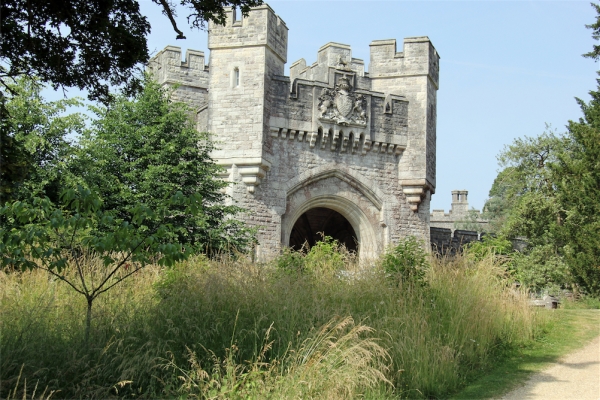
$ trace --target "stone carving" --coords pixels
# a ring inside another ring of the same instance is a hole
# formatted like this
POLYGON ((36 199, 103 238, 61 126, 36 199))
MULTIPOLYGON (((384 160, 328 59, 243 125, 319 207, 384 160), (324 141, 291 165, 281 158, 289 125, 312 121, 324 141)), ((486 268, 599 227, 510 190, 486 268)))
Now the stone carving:
POLYGON ((337 63, 336 68, 348 71, 352 70, 351 69, 348 64, 348 63, 342 55, 338 55, 337 63))
POLYGON ((324 119, 322 118, 329 119, 333 117, 333 107, 334 103, 335 91, 327 88, 323 88, 321 96, 319 98, 320 101, 319 108, 320 115, 319 118, 324 119))
POLYGON ((366 100, 365 96, 353 93, 351 84, 346 76, 339 79, 339 82, 334 89, 323 88, 319 101, 319 119, 328 122, 332 122, 346 126, 350 124, 362 126, 366 126, 367 121, 366 100))

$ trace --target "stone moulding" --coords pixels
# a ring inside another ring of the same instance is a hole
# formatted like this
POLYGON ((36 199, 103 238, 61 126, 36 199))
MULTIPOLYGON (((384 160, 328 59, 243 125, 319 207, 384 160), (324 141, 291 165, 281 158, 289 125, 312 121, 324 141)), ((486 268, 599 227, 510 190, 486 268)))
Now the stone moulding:
POLYGON ((314 149, 319 141, 320 143, 319 149, 328 149, 333 152, 338 150, 343 153, 347 153, 365 155, 369 152, 396 156, 402 153, 406 149, 407 143, 407 135, 396 135, 374 134, 375 138, 367 137, 366 133, 362 130, 356 131, 350 127, 344 132, 336 126, 328 129, 319 128, 318 132, 313 132, 302 129, 286 128, 271 125, 270 130, 272 138, 308 143, 310 149, 314 149))
POLYGON ((433 194, 435 191, 435 187, 429 183, 426 179, 413 179, 411 180, 400 180, 401 185, 404 193, 412 211, 416 212, 423 198, 429 190, 433 194))
POLYGON ((224 171, 218 177, 225 180, 230 180, 235 166, 237 169, 237 173, 241 176, 242 181, 245 185, 248 192, 253 194, 255 191, 255 187, 260 185, 261 179, 265 177, 266 173, 271 167, 271 163, 263 158, 237 158, 233 159, 220 159, 216 160, 216 164, 224 167, 224 171))
POLYGON ((356 187, 359 192, 371 201, 371 202, 378 210, 382 210, 383 204, 384 194, 375 186, 367 181, 359 175, 337 169, 332 165, 326 165, 306 171, 290 181, 285 185, 286 195, 289 196, 304 187, 321 180, 331 177, 337 178, 347 183, 352 187, 356 187))

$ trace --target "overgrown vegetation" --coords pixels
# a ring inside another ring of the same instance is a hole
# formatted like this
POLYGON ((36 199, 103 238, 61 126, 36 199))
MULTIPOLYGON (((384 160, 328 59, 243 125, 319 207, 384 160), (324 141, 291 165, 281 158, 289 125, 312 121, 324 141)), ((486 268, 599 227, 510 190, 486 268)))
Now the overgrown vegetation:
MULTIPOLYGON (((418 398, 439 397, 459 389, 475 373, 487 369, 504 349, 528 342, 543 329, 544 319, 527 305, 526 297, 511 290, 504 270, 489 257, 477 262, 463 257, 450 260, 423 259, 408 241, 390 252, 388 258, 410 269, 417 265, 401 263, 412 258, 422 262, 422 282, 413 280, 411 273, 392 280, 381 265, 362 269, 333 243, 315 246, 306 254, 295 253, 294 263, 302 263, 304 269, 288 268, 289 253, 270 265, 255 265, 241 259, 214 261, 201 257, 182 262, 167 270, 154 265, 120 284, 119 291, 108 291, 98 298, 88 347, 82 339, 86 303, 61 280, 40 270, 1 273, 0 280, 2 328, 1 397, 15 389, 19 375, 30 391, 33 385, 58 392, 57 397, 110 397, 289 398, 418 398)), ((17 395, 22 398, 24 387, 19 385, 17 395)), ((75 273, 67 267, 65 276, 75 273)))

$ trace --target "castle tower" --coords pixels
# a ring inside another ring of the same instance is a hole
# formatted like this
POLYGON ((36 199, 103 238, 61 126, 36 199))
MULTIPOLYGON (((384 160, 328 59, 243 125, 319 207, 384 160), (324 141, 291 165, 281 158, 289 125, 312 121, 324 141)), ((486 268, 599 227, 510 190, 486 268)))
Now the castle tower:
POLYGON ((245 19, 233 9, 228 13, 226 26, 209 23, 208 47, 211 51, 209 69, 211 73, 208 92, 208 130, 218 143, 218 149, 213 155, 218 163, 229 169, 235 167, 249 190, 252 194, 272 163, 264 154, 265 134, 268 130, 269 109, 271 109, 269 92, 273 76, 282 76, 287 58, 287 39, 288 29, 285 24, 267 4, 253 9, 245 19))
POLYGON ((450 213, 454 215, 459 216, 465 215, 469 212, 468 194, 468 190, 452 190, 452 200, 450 213))
POLYGON ((413 37, 404 39, 403 52, 397 52, 396 40, 376 40, 371 43, 369 73, 372 83, 372 89, 386 93, 402 93, 409 102, 409 112, 410 118, 407 139, 407 149, 401 157, 398 167, 398 177, 413 208, 418 207, 422 200, 426 198, 429 204, 430 196, 435 192, 436 180, 436 126, 437 92, 439 85, 439 56, 428 37, 413 37))

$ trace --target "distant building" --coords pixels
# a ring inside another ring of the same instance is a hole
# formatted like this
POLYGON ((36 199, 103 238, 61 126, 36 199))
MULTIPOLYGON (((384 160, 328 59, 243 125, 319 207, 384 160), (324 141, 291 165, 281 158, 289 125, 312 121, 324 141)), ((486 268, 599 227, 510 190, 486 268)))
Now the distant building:
POLYGON ((453 190, 451 208, 448 214, 443 210, 433 210, 430 216, 430 228, 442 228, 449 229, 453 232, 457 229, 473 230, 480 233, 486 231, 489 222, 482 218, 480 210, 473 209, 469 210, 468 195, 468 190, 453 190))
POLYGON ((430 242, 433 251, 440 254, 451 255, 459 253, 464 246, 469 243, 481 239, 481 233, 487 230, 488 221, 483 219, 479 210, 473 209, 469 210, 468 197, 468 191, 464 190, 454 190, 452 193, 452 200, 450 212, 445 214, 444 210, 433 210, 430 216, 430 242))

